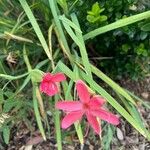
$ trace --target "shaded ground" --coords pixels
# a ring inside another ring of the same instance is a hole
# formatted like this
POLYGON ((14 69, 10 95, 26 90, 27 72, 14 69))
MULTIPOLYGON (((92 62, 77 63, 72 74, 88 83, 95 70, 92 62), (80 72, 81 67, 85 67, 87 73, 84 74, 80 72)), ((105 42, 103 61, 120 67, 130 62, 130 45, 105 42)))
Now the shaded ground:
MULTIPOLYGON (((53 150, 57 149, 56 140, 55 142, 54 134, 50 135, 50 137, 46 142, 42 140, 42 139, 39 135, 39 134, 36 130, 36 126, 34 129, 34 135, 30 133, 26 126, 22 124, 23 125, 17 126, 17 127, 13 132, 13 136, 10 143, 5 149, 8 150, 32 150, 30 149, 37 150, 53 150), (31 146, 28 144, 31 144, 35 146, 31 146)), ((118 127, 116 131, 116 136, 113 140, 111 147, 111 150, 150 150, 150 143, 146 140, 140 135, 128 124, 125 121, 121 120, 121 126, 118 127)), ((126 79, 119 82, 122 86, 130 91, 132 91, 137 95, 146 100, 144 101, 150 102, 150 78, 148 78, 143 81, 139 81, 137 82, 126 79)), ((102 150, 102 148, 100 148, 100 142, 99 137, 96 136, 94 141, 90 139, 88 135, 86 139, 85 137, 85 144, 83 148, 83 150, 102 150)), ((138 108, 139 110, 146 122, 145 123, 149 128, 150 124, 150 110, 149 110, 144 107, 139 103, 138 105, 139 107, 138 108)), ((76 150, 81 149, 78 143, 79 143, 77 139, 71 138, 70 140, 72 144, 64 144, 63 149, 64 150, 76 150)))

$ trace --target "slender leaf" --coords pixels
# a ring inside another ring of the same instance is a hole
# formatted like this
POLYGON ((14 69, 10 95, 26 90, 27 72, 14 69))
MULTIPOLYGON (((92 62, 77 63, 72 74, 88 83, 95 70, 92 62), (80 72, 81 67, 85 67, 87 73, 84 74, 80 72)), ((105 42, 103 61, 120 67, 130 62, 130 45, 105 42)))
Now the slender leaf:
POLYGON ((146 108, 150 109, 150 105, 148 104, 142 99, 135 95, 131 92, 127 90, 126 90, 133 98, 141 102, 146 108))
MULTIPOLYGON (((87 73, 91 79, 92 77, 92 76, 90 64, 88 56, 85 45, 82 33, 76 32, 76 34, 77 38, 81 41, 82 47, 79 46, 81 55, 82 57, 83 64, 87 73)), ((77 18, 75 14, 73 13, 71 16, 71 17, 73 21, 79 28, 80 30, 80 26, 77 18)))
POLYGON ((32 24, 32 26, 34 29, 40 41, 42 46, 44 47, 42 48, 46 51, 45 52, 50 60, 52 60, 52 56, 50 54, 48 46, 44 37, 36 20, 27 2, 25 1, 27 0, 20 0, 18 1, 22 4, 21 5, 23 8, 26 14, 29 19, 31 24, 32 24))
POLYGON ((89 78, 86 74, 82 72, 82 76, 87 83, 89 83, 90 87, 96 91, 110 103, 124 118, 136 129, 145 137, 149 139, 150 139, 150 134, 149 132, 145 132, 146 129, 141 128, 141 127, 138 123, 124 108, 110 95, 101 87, 93 80, 89 78))
POLYGON ((67 24, 71 27, 77 32, 81 33, 82 35, 82 32, 78 26, 68 19, 63 15, 64 16, 60 16, 59 19, 67 24))
POLYGON ((132 97, 121 87, 111 79, 98 69, 93 65, 91 65, 92 71, 94 74, 105 82, 117 92, 123 96, 129 101, 133 104, 135 105, 136 104, 132 97))
MULTIPOLYGON (((149 139, 150 139, 150 134, 149 132, 145 132, 145 129, 141 128, 141 127, 138 123, 118 102, 109 94, 101 87, 93 80, 91 78, 90 79, 88 75, 81 71, 82 75, 82 77, 88 84, 89 82, 90 87, 94 90, 96 91, 106 99, 120 114, 138 131, 145 137, 149 139)), ((60 61, 58 67, 60 68, 62 72, 64 72, 67 76, 72 77, 71 79, 74 80, 74 78, 75 77, 70 75, 72 72, 68 67, 61 62, 60 61)))
POLYGON ((49 0, 49 2, 52 14, 53 15, 55 24, 57 28, 57 30, 60 36, 60 40, 61 40, 64 47, 66 51, 67 56, 69 57, 71 54, 67 41, 63 31, 63 29, 60 22, 58 14, 59 12, 58 11, 57 2, 54 0, 49 0))
POLYGON ((148 11, 135 15, 122 19, 119 20, 115 22, 110 24, 103 27, 98 28, 92 31, 91 31, 84 35, 84 40, 89 40, 87 39, 93 38, 103 33, 119 28, 127 25, 132 24, 138 21, 140 21, 144 19, 146 19, 150 17, 150 11, 148 11))
POLYGON ((33 87, 33 105, 36 119, 38 126, 44 140, 46 140, 46 138, 43 125, 42 124, 41 118, 38 106, 38 103, 36 95, 36 88, 38 88, 36 84, 34 84, 33 87))
POLYGON ((6 144, 9 144, 10 134, 10 130, 9 126, 5 126, 3 129, 3 137, 6 144))
MULTIPOLYGON (((77 35, 75 35, 75 34, 69 25, 70 24, 68 24, 65 22, 63 22, 63 24, 67 32, 77 45, 79 46, 81 55, 82 57, 83 64, 86 70, 88 75, 92 78, 91 69, 89 63, 88 57, 84 43, 82 36, 83 35, 78 32, 76 32, 77 35), (76 36, 78 35, 78 37, 76 36)), ((76 18, 74 18, 75 21, 77 26, 79 26, 78 22, 76 18)))
POLYGON ((24 77, 28 75, 30 73, 24 73, 24 74, 16 76, 13 76, 4 74, 0 74, 0 77, 8 80, 16 80, 24 77))

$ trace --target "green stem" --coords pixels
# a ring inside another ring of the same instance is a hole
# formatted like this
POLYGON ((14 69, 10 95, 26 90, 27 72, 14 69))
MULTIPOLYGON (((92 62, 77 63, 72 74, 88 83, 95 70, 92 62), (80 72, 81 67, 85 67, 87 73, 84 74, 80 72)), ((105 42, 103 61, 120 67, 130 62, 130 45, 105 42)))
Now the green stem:
MULTIPOLYGON (((52 24, 49 29, 48 32, 48 36, 49 44, 49 48, 51 55, 51 56, 53 56, 52 45, 52 33, 54 25, 52 24)), ((51 61, 52 66, 52 70, 54 70, 55 67, 53 57, 52 57, 51 61)))
MULTIPOLYGON (((45 114, 44 109, 43 103, 42 99, 39 99, 39 96, 40 95, 39 91, 37 84, 38 83, 35 83, 33 78, 31 75, 31 79, 33 88, 33 105, 36 119, 39 129, 44 140, 46 140, 46 138, 44 130, 42 123, 40 114, 39 110, 38 106, 39 108, 38 104, 38 102, 42 111, 40 112, 44 114, 45 114), (38 91, 38 95, 39 94, 38 96, 37 94, 37 90, 38 91)), ((28 56, 26 50, 25 46, 24 44, 23 51, 23 57, 29 73, 32 71, 32 68, 30 64, 28 56)))
POLYGON ((16 80, 24 77, 28 75, 30 73, 24 73, 24 74, 16 76, 13 76, 4 74, 0 74, 0 77, 10 80, 16 80))
POLYGON ((23 51, 23 55, 25 63, 27 67, 29 73, 32 69, 32 68, 29 61, 26 50, 25 45, 24 44, 23 51))
POLYGON ((39 129, 44 140, 46 140, 46 138, 44 130, 41 119, 40 114, 38 107, 38 103, 36 95, 36 91, 38 87, 37 87, 36 83, 33 83, 33 105, 36 119, 38 126, 39 129))
MULTIPOLYGON (((54 118, 55 120, 55 124, 56 136, 57 142, 58 150, 62 150, 62 142, 61 135, 60 122, 60 115, 58 110, 55 110, 54 118)), ((57 95, 55 95, 55 104, 56 104, 59 98, 59 96, 57 95)))

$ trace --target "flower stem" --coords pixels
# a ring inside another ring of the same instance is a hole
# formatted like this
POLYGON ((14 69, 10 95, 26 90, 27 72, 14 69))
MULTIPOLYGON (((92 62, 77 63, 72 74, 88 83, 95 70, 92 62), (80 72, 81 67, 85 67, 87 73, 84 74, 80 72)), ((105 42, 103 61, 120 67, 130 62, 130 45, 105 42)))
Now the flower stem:
MULTIPOLYGON (((60 122, 60 115, 58 110, 55 110, 54 119, 55 119, 55 123, 56 137, 57 142, 58 150, 62 150, 62 142, 61 135, 60 122)), ((55 104, 56 104, 59 98, 59 96, 57 95, 55 95, 55 104)))

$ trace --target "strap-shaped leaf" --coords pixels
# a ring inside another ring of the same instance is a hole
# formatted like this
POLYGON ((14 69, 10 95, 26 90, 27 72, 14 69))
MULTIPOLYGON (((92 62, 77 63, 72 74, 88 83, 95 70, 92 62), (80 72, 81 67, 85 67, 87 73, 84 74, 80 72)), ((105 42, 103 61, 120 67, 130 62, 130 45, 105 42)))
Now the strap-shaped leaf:
POLYGON ((136 22, 140 21, 144 19, 146 19, 150 17, 150 11, 148 11, 135 15, 122 19, 119 20, 115 22, 105 26, 95 29, 92 31, 91 31, 84 35, 84 40, 89 40, 87 39, 93 38, 103 33, 119 28, 127 25, 132 24, 136 22))
MULTIPOLYGON (((149 131, 145 132, 146 129, 141 128, 141 127, 135 119, 122 107, 115 99, 100 86, 92 79, 86 74, 82 71, 80 71, 82 78, 89 84, 91 88, 97 92, 109 102, 118 112, 119 113, 128 121, 131 125, 145 137, 148 139, 150 139, 150 133, 148 132, 149 131)), ((73 73, 67 66, 60 61, 57 67, 59 67, 60 70, 73 80, 76 81, 75 75, 73 73)))

